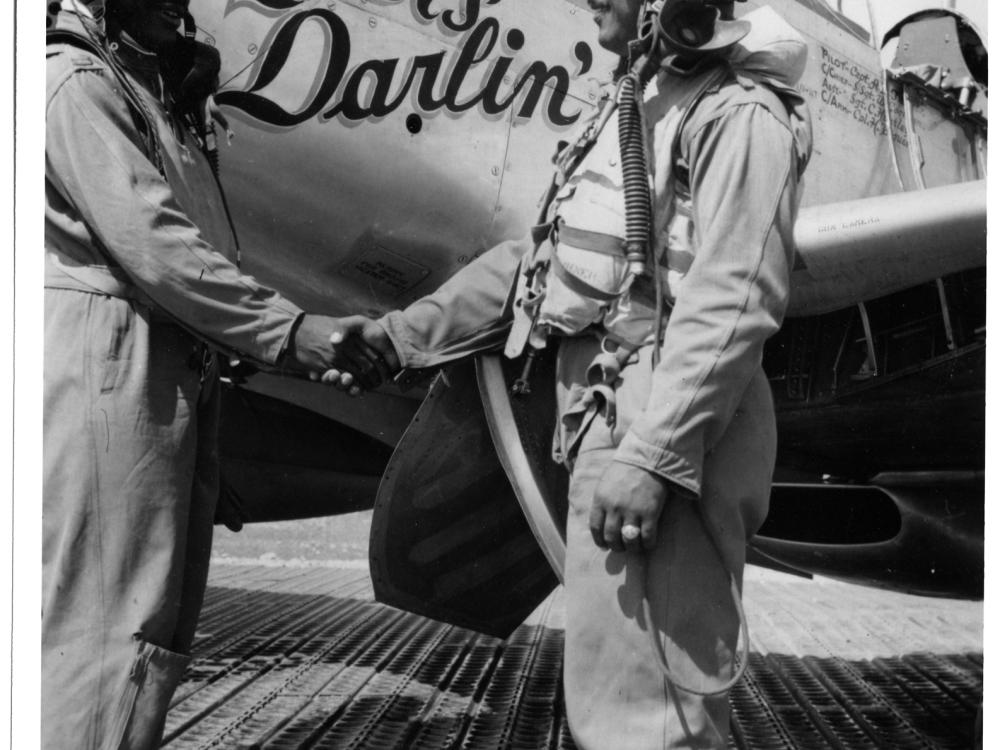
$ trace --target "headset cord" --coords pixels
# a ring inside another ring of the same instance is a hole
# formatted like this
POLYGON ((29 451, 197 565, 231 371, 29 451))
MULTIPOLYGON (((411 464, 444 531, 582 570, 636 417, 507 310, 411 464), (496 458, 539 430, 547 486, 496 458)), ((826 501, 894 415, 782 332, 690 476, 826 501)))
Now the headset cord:
POLYGON ((649 599, 648 572, 645 555, 641 552, 635 555, 640 569, 640 583, 643 614, 646 621, 648 634, 656 663, 666 680, 675 688, 684 692, 700 696, 716 696, 727 692, 743 678, 749 662, 749 636, 747 619, 742 603, 741 593, 734 573, 728 569, 716 542, 703 518, 699 514, 699 518, 722 566, 729 575, 731 597, 739 619, 742 644, 736 670, 732 678, 718 688, 707 690, 696 689, 681 683, 668 665, 663 647, 653 620, 652 609, 649 599))
MULTIPOLYGON (((202 126, 201 142, 203 152, 209 164, 217 189, 233 241, 236 255, 235 264, 237 268, 241 268, 242 260, 242 251, 236 226, 221 179, 220 166, 220 157, 216 133, 216 126, 212 116, 212 109, 216 106, 210 96, 203 105, 206 111, 205 116, 205 122, 202 126)), ((225 126, 230 139, 232 135, 227 126, 225 126)))

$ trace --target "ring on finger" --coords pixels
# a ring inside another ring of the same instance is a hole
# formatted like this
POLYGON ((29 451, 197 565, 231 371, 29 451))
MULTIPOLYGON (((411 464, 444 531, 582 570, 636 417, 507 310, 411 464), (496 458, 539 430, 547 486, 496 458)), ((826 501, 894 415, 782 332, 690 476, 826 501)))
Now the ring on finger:
POLYGON ((621 533, 622 538, 626 541, 635 541, 640 535, 641 531, 639 527, 633 524, 627 524, 622 526, 621 533))

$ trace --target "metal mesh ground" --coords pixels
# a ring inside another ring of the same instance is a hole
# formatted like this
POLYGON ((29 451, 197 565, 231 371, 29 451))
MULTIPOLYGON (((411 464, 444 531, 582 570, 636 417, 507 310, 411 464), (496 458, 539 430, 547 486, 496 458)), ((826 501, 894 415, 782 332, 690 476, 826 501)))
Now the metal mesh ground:
MULTIPOLYGON (((222 748, 291 750, 408 748, 434 750, 441 748, 570 750, 575 747, 566 727, 560 680, 564 621, 560 589, 506 642, 373 603, 369 579, 363 567, 303 567, 214 565, 194 657, 168 717, 164 746, 171 749, 222 748)), ((750 572, 745 596, 751 629, 752 656, 746 678, 733 690, 731 747, 751 750, 831 748, 969 748, 983 683, 981 604, 906 597, 833 583, 818 583, 750 572)))

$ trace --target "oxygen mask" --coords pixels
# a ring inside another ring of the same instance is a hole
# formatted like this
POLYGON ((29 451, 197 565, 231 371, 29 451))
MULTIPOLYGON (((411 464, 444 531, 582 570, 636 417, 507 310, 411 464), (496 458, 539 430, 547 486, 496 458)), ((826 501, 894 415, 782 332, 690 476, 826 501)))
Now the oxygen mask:
POLYGON ((190 13, 186 12, 183 15, 183 35, 179 35, 172 48, 161 54, 164 76, 168 86, 173 94, 179 111, 186 113, 196 111, 209 96, 213 95, 219 86, 219 74, 221 67, 220 53, 215 47, 196 40, 196 24, 190 13))
POLYGON ((744 38, 750 32, 750 24, 744 21, 722 19, 720 8, 708 0, 656 0, 648 4, 641 18, 637 39, 630 47, 630 68, 637 71, 642 79, 651 76, 656 68, 677 58, 693 61, 697 61, 705 57, 720 54, 744 38))

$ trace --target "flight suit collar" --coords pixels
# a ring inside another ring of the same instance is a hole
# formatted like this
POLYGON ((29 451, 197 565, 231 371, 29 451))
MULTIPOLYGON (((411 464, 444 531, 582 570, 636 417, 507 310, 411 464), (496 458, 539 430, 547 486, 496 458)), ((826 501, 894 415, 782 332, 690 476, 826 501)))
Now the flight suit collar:
POLYGON ((111 40, 109 46, 119 63, 141 82, 158 99, 163 101, 164 89, 161 72, 161 64, 159 56, 143 47, 124 31, 119 31, 111 40))
MULTIPOLYGON (((659 73, 659 84, 660 90, 669 89, 671 79, 686 86, 689 82, 723 66, 729 67, 728 61, 724 58, 716 56, 711 56, 696 60, 682 60, 675 58, 665 61, 661 65, 659 73)), ((725 81, 725 76, 716 76, 702 93, 717 93, 725 81)))

